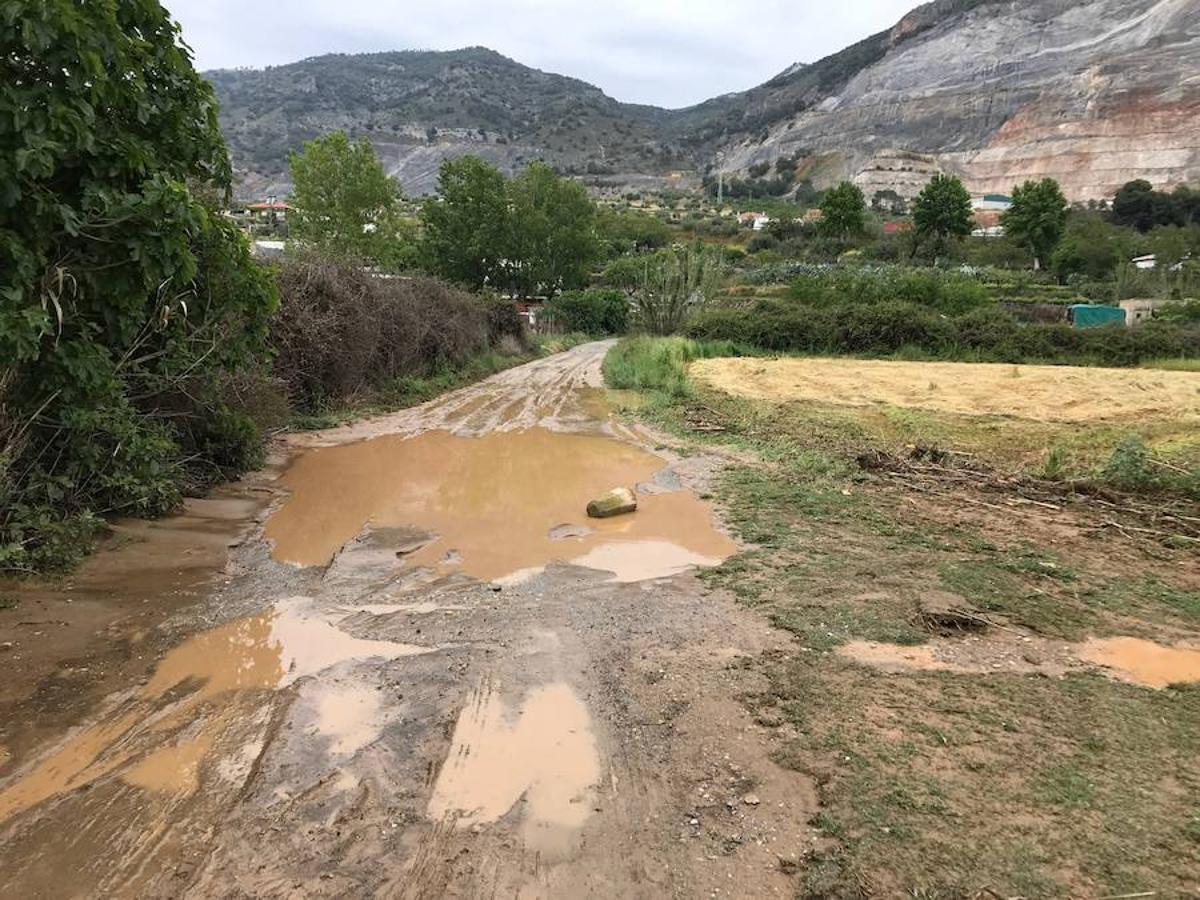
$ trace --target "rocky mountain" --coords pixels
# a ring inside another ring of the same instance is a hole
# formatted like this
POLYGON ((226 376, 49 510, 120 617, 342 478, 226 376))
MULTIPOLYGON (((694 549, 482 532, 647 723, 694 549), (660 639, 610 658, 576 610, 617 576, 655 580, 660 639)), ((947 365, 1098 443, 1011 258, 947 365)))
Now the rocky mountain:
POLYGON ((670 141, 666 124, 669 114, 664 110, 616 102, 591 84, 529 68, 483 47, 447 52, 410 51, 362 55, 327 55, 264 70, 224 70, 207 73, 221 101, 221 122, 247 193, 286 193, 287 154, 310 139, 336 129, 370 137, 385 164, 412 194, 431 190, 443 158, 473 152, 510 171, 542 157, 568 173, 636 175, 666 172, 681 165, 692 166, 692 157, 670 141))
POLYGON ((1131 178, 1144 177, 1162 187, 1200 179, 1200 11, 1195 0, 938 0, 917 8, 894 27, 811 65, 796 64, 760 87, 673 111, 620 103, 581 81, 535 71, 485 49, 321 57, 262 71, 209 72, 222 102, 222 120, 248 193, 286 189, 286 152, 308 138, 338 127, 371 137, 385 162, 411 193, 430 189, 442 158, 475 152, 510 170, 539 157, 566 171, 617 185, 662 178, 682 170, 694 177, 715 166, 736 174, 786 159, 821 183, 852 177, 870 192, 889 189, 910 197, 936 170, 955 172, 977 193, 1006 192, 1026 177, 1057 177, 1073 200, 1106 197, 1131 178))
POLYGON ((726 166, 735 170, 796 153, 831 156, 830 177, 851 175, 868 187, 887 186, 907 194, 922 181, 905 176, 930 164, 960 174, 975 193, 1009 192, 1014 183, 1033 177, 1055 176, 1073 200, 1111 196, 1121 184, 1138 176, 1164 186, 1200 178, 1200 8, 1195 0, 943 0, 918 8, 890 30, 804 70, 754 89, 729 105, 741 106, 747 127, 740 137, 733 128, 725 136, 726 166), (915 155, 914 167, 896 166, 898 158, 915 155))

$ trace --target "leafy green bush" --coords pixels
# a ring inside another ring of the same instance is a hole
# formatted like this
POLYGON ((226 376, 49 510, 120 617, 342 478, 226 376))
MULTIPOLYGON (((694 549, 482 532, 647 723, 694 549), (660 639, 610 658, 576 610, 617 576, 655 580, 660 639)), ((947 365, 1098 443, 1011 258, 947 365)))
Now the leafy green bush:
POLYGON ((160 515, 177 503, 190 463, 210 464, 193 439, 208 411, 201 405, 224 375, 261 359, 275 296, 270 278, 252 261, 245 239, 215 210, 220 196, 229 190, 231 171, 210 86, 196 74, 169 14, 156 2, 79 4, 65 0, 0 5, 6 72, 0 98, 0 281, 0 357, 9 368, 5 402, 10 420, 20 422, 19 439, 3 449, 7 482, 0 510, 0 569, 24 571, 69 565, 79 556, 102 514, 160 515))
POLYGON ((1131 436, 1117 446, 1110 458, 1099 474, 1102 479, 1120 488, 1133 491, 1182 493, 1194 497, 1200 497, 1200 472, 1194 471, 1189 472, 1160 464, 1139 436, 1131 436))
POLYGON ((487 317, 488 342, 493 348, 501 346, 506 343, 511 343, 520 348, 524 349, 528 347, 528 336, 524 320, 513 301, 498 295, 491 294, 483 296, 483 303, 487 317))
POLYGON ((579 332, 597 336, 623 334, 629 330, 630 307, 629 300, 625 293, 615 287, 564 293, 547 302, 546 311, 553 322, 561 325, 569 332, 579 332))

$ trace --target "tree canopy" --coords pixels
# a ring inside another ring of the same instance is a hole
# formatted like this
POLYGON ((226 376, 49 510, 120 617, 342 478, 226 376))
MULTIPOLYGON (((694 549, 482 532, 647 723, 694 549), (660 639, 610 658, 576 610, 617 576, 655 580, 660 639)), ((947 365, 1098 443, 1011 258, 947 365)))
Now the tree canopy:
POLYGON ((929 182, 916 199, 913 209, 914 229, 914 253, 923 247, 928 247, 936 257, 943 255, 952 241, 969 236, 972 230, 973 211, 970 195, 958 178, 939 173, 929 182))
POLYGON ((549 166, 537 162, 511 180, 488 163, 474 156, 443 162, 439 177, 437 195, 425 201, 422 216, 424 228, 422 254, 426 267, 445 278, 475 288, 491 287, 530 296, 550 294, 583 286, 600 253, 595 208, 581 184, 558 176, 549 166))
POLYGON ((458 159, 444 161, 440 168, 436 195, 425 200, 422 213, 423 234, 421 251, 424 265, 431 271, 451 281, 476 289, 503 286, 511 223, 505 179, 500 171, 478 157, 465 156, 458 159))
POLYGON ((399 207, 400 191, 396 181, 387 175, 370 141, 364 138, 352 143, 344 132, 338 131, 306 143, 302 151, 290 156, 293 188, 290 200, 289 226, 293 236, 337 255, 354 256, 392 268, 400 268, 412 257, 414 231, 402 218, 399 207))
POLYGON ((598 259, 600 247, 595 230, 595 207, 581 184, 560 177, 545 163, 534 163, 509 182, 510 209, 512 217, 509 286, 523 296, 552 295, 562 290, 580 288, 586 284, 593 263, 598 259))
POLYGON ((828 235, 845 239, 862 233, 865 229, 867 207, 865 197, 861 189, 851 182, 844 181, 827 192, 821 204, 822 216, 819 229, 828 235))
POLYGON ((1062 238, 1068 219, 1069 208, 1058 182, 1050 177, 1039 181, 1028 181, 1014 188, 1012 205, 1000 218, 1007 233, 1018 245, 1026 247, 1032 252, 1037 269, 1047 262, 1062 238))
POLYGON ((1113 224, 1135 228, 1144 233, 1158 226, 1175 225, 1182 226, 1200 224, 1200 191, 1186 186, 1180 186, 1170 193, 1155 190, 1150 182, 1143 180, 1135 180, 1124 185, 1117 193, 1112 204, 1111 217, 1113 224))

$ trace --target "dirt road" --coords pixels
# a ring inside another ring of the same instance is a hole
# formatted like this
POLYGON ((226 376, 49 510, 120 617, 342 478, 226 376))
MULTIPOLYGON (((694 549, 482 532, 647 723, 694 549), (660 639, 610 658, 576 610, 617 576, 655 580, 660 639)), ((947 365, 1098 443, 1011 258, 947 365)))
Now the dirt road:
POLYGON ((0 617, 8 681, 0 698, 0 897, 171 897, 790 896, 792 863, 813 844, 814 791, 806 779, 769 762, 776 732, 752 721, 737 697, 763 688, 739 660, 785 646, 787 638, 703 585, 694 572, 737 551, 700 495, 718 460, 671 455, 658 436, 610 417, 598 370, 608 344, 592 344, 508 372, 413 410, 344 429, 297 437, 274 466, 178 519, 147 527, 95 559, 68 585, 23 587, 0 617), (597 524, 581 515, 588 498, 617 484, 638 484, 642 507, 633 517, 597 524))

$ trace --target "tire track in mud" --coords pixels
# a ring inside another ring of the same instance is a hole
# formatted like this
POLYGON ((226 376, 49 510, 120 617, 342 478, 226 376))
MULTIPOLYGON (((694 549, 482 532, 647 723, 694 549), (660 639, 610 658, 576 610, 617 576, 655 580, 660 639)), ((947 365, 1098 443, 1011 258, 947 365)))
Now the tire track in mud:
MULTIPOLYGON (((193 729, 213 728, 212 750, 198 762, 196 791, 163 794, 122 781, 120 764, 94 775, 87 790, 71 782, 39 804, 1 822, 0 894, 19 896, 388 896, 420 897, 547 896, 790 896, 795 888, 777 860, 795 857, 813 838, 806 823, 816 809, 809 783, 771 764, 772 736, 751 721, 735 696, 761 688, 738 659, 785 645, 786 639, 687 573, 625 584, 594 570, 554 563, 526 580, 497 589, 449 567, 414 565, 394 548, 420 544, 420 534, 368 527, 339 551, 329 566, 300 569, 274 561, 262 530, 235 550, 227 582, 172 627, 203 642, 202 622, 222 628, 250 616, 267 638, 236 648, 279 675, 274 690, 264 675, 254 690, 197 701, 214 676, 182 678, 161 701, 191 711, 193 729), (751 809, 738 799, 752 785, 767 801, 751 809), (324 652, 332 628, 344 654, 324 652)), ((599 342, 512 370, 413 409, 349 427, 291 439, 293 453, 439 429, 466 438, 535 428, 611 437, 652 450, 659 436, 597 413, 601 362, 610 344, 599 342)), ((666 458, 674 487, 699 489, 720 463, 712 458, 666 458)), ((0 793, 72 741, 70 735, 19 766, 0 793)))

